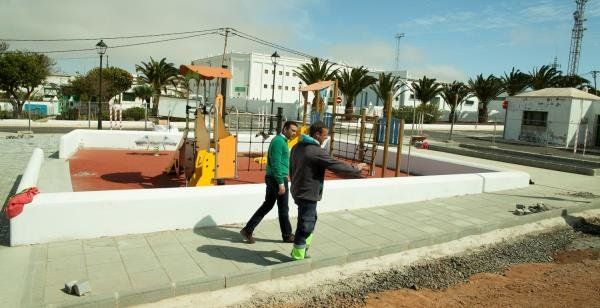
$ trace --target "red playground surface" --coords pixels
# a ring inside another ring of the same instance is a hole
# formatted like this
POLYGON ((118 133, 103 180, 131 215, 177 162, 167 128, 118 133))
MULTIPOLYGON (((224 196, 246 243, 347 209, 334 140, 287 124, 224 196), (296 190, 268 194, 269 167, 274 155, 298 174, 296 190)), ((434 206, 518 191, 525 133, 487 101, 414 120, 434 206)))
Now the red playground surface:
MULTIPOLYGON (((157 152, 149 151, 127 150, 83 149, 74 154, 69 160, 70 172, 73 191, 121 190, 126 189, 179 187, 186 187, 185 175, 168 174, 164 172, 178 152, 164 151, 157 152)), ((264 183, 265 166, 259 164, 247 156, 237 156, 237 178, 225 180, 225 185, 252 184, 264 183)), ((326 172, 326 180, 342 179, 330 172, 326 172)), ((381 167, 375 167, 375 177, 381 177, 381 167)), ((394 177, 394 170, 386 170, 385 177, 394 177)), ((399 176, 406 176, 404 173, 399 176)))

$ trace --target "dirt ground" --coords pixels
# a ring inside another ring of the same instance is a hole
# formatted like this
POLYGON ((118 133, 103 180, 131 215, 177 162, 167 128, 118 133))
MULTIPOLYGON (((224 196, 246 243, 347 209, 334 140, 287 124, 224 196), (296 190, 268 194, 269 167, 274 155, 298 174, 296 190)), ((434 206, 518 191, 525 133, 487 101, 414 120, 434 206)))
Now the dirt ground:
POLYGON ((555 263, 523 264, 514 265, 502 274, 482 273, 471 276, 468 282, 459 284, 447 289, 441 290, 422 289, 418 290, 404 289, 368 294, 367 307, 471 307, 475 306, 500 307, 600 307, 600 250, 594 249, 579 249, 557 252, 554 256, 555 263))

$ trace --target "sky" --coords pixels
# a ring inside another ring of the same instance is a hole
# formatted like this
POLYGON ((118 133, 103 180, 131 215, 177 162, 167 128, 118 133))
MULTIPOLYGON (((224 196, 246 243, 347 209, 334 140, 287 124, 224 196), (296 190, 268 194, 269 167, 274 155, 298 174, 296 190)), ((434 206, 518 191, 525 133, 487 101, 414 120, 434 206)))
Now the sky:
MULTIPOLYGON (((172 0, 168 1, 146 0, 0 0, 0 39, 53 39, 90 38, 84 41, 38 42, 8 42, 11 50, 49 51, 93 48, 98 38, 179 32, 230 27, 264 40, 312 55, 355 66, 363 66, 375 70, 392 70, 396 68, 396 33, 405 33, 399 44, 399 70, 407 70, 415 77, 426 75, 444 81, 465 81, 479 74, 501 76, 514 67, 526 72, 553 62, 555 56, 563 71, 567 72, 573 19, 572 14, 576 7, 574 0, 462 0, 378 1, 330 0, 270 1, 262 0, 236 1, 172 0)), ((222 53, 224 40, 223 36, 211 34, 182 40, 119 48, 110 48, 107 52, 109 65, 135 72, 135 64, 165 57, 177 66, 201 58, 222 53)), ((600 70, 600 0, 588 0, 585 13, 586 20, 578 73, 591 81, 591 70, 600 70)), ((56 61, 55 70, 66 74, 83 73, 99 65, 99 57, 95 50, 47 54, 56 61)), ((272 53, 275 49, 234 36, 228 40, 228 51, 272 53)), ((137 39, 104 39, 108 46, 152 41, 158 38, 137 39)), ((278 50, 281 55, 297 56, 278 50)))

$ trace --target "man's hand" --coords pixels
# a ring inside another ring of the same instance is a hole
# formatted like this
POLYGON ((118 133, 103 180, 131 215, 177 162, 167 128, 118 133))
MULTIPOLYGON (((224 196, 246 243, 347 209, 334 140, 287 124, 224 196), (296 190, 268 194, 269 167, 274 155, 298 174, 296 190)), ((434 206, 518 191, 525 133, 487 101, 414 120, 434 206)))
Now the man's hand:
POLYGON ((360 163, 355 167, 358 169, 362 171, 367 171, 368 169, 368 165, 365 163, 360 163))
POLYGON ((286 193, 286 190, 284 184, 279 184, 278 195, 282 195, 286 193))

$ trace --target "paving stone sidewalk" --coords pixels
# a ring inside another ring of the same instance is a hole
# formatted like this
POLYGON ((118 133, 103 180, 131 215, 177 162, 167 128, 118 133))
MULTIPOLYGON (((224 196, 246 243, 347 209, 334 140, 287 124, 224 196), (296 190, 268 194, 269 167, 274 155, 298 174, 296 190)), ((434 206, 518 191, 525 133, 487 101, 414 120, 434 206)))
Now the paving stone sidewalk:
MULTIPOLYGON (((0 271, 5 275, 0 284, 0 306, 12 307, 88 305, 107 307, 123 306, 157 301, 169 297, 257 282, 305 272, 332 265, 337 265, 449 241, 466 236, 559 216, 564 208, 570 213, 600 207, 600 198, 592 198, 579 192, 588 192, 600 196, 600 178, 459 157, 464 160, 481 162, 529 172, 536 183, 527 188, 356 210, 320 214, 310 252, 311 258, 300 262, 289 260, 290 244, 281 243, 278 222, 274 220, 263 221, 256 230, 257 244, 249 245, 242 242, 239 233, 241 225, 235 225, 73 241, 61 242, 20 247, 0 247, 0 271), (92 295, 80 298, 60 291, 66 281, 89 278, 92 288, 92 295), (514 216, 515 204, 534 205, 542 201, 551 211, 523 216, 514 216)), ((458 157, 445 153, 434 153, 441 156, 458 157)))

